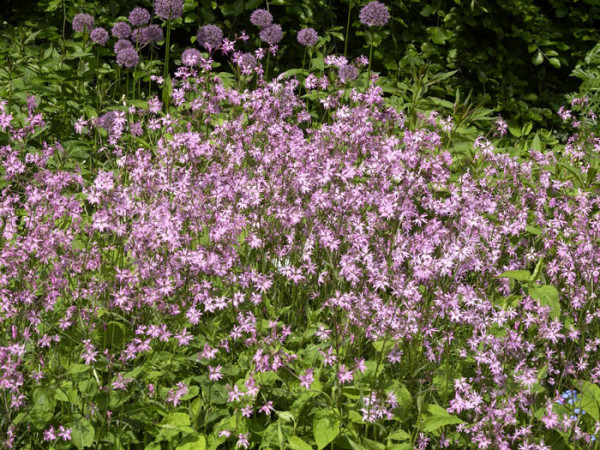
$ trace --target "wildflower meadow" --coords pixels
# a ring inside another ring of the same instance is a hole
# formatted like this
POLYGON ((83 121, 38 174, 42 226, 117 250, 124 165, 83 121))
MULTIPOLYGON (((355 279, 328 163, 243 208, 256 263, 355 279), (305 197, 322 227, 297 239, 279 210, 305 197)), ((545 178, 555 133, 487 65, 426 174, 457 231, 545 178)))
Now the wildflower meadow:
MULTIPOLYGON (((26 7, 10 3, 15 15, 2 23, 0 46, 0 447, 8 449, 267 449, 316 450, 503 449, 600 449, 600 128, 598 124, 600 47, 582 37, 580 49, 567 34, 535 42, 523 60, 536 69, 541 94, 524 93, 534 82, 514 83, 520 72, 479 64, 490 90, 474 85, 470 63, 455 66, 452 20, 488 17, 472 2, 414 2, 344 1, 200 2, 196 0, 96 1, 37 0, 26 7), (414 36, 434 16, 438 27, 422 39, 414 36), (419 3, 413 26, 407 18, 419 3)), ((531 0, 518 0, 519 11, 541 20, 531 0)), ((579 24, 578 4, 557 18, 579 24)), ((507 11, 495 10, 494 18, 501 27, 507 11)), ((589 22, 600 3, 589 0, 589 22)))

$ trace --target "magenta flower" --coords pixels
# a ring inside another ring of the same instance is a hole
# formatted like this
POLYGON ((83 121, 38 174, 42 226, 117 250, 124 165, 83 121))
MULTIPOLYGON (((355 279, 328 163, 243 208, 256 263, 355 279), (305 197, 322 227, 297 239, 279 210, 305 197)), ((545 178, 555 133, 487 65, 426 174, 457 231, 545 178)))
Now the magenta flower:
POLYGON ((316 31, 312 28, 304 28, 298 32, 297 37, 297 41, 302 45, 307 47, 311 47, 315 45, 318 41, 319 37, 316 31))
POLYGON ((221 372, 222 367, 221 365, 217 365, 216 367, 209 366, 209 380, 212 381, 217 381, 223 378, 223 374, 221 372))
POLYGON ((342 65, 338 70, 338 75, 342 83, 347 83, 356 80, 358 77, 358 70, 355 66, 350 64, 342 65))
POLYGON ((139 7, 135 7, 130 13, 128 19, 132 26, 139 27, 148 24, 151 18, 149 12, 145 8, 139 7))
POLYGON ((273 20, 271 13, 264 9, 257 9, 252 12, 250 18, 250 22, 254 25, 260 28, 264 28, 272 24, 273 20))
POLYGON ((193 67, 198 65, 201 59, 201 55, 198 50, 191 48, 187 48, 182 54, 181 58, 182 64, 189 67, 193 67))
POLYGON ((348 370, 344 364, 343 364, 339 366, 338 378, 341 384, 350 383, 353 379, 353 374, 352 370, 348 370))
POLYGON ((71 440, 71 436, 72 430, 71 428, 66 428, 62 426, 59 427, 58 437, 62 438, 64 442, 65 441, 71 440))
POLYGON ((106 44, 109 38, 109 34, 108 33, 105 29, 100 27, 96 27, 91 31, 90 35, 90 39, 96 44, 103 46, 106 44))
POLYGON ((133 68, 138 64, 139 60, 139 55, 135 48, 131 47, 127 47, 122 49, 117 53, 116 58, 117 63, 121 66, 127 68, 133 68))
POLYGON ((143 45, 145 45, 158 42, 163 40, 164 36, 162 29, 159 25, 151 24, 141 29, 141 34, 142 38, 141 40, 143 45))
POLYGON ((119 21, 121 22, 116 22, 113 26, 111 32, 113 36, 119 39, 128 39, 131 35, 132 30, 131 29, 130 25, 125 22, 119 21))
POLYGON ((219 27, 215 25, 209 24, 201 27, 197 34, 197 43, 202 46, 210 50, 214 50, 220 47, 223 40, 223 33, 219 27))
POLYGON ((184 0, 156 0, 155 5, 155 14, 163 20, 176 19, 182 16, 183 12, 183 8, 184 0))
POLYGON ((114 52, 117 54, 123 50, 127 48, 133 49, 134 48, 132 43, 128 40, 124 39, 119 39, 115 44, 113 48, 114 52))
POLYGON ((240 447, 247 448, 249 447, 249 443, 248 436, 249 438, 249 433, 245 433, 245 434, 240 433, 238 436, 238 441, 237 439, 236 447, 240 447))
POLYGON ((93 27, 94 23, 94 19, 91 15, 84 13, 80 13, 75 15, 72 21, 72 27, 75 32, 89 32, 93 27))
POLYGON ((262 29, 259 34, 261 40, 271 45, 274 45, 278 43, 282 40, 283 36, 282 27, 278 24, 272 24, 262 29))
POLYGON ((311 384, 314 380, 313 369, 307 369, 304 375, 300 375, 299 380, 300 378, 300 386, 305 387, 305 389, 310 389, 311 384))
POLYGON ((361 8, 359 15, 359 19, 361 23, 367 26, 371 27, 375 26, 376 27, 384 26, 388 23, 390 16, 388 8, 382 3, 375 1, 369 3, 365 6, 361 8))

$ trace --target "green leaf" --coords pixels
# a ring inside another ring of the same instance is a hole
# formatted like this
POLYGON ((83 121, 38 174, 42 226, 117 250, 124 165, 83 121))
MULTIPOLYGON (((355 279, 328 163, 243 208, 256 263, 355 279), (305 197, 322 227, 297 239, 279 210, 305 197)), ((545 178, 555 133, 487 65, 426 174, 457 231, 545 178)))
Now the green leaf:
POLYGON ((288 439, 288 446, 293 450, 312 450, 312 446, 308 444, 297 436, 290 436, 288 439))
POLYGON ((551 307, 550 317, 554 319, 560 317, 561 312, 561 308, 559 298, 559 294, 556 288, 552 286, 548 285, 544 285, 540 286, 533 286, 529 288, 528 293, 531 297, 539 301, 541 305, 551 307))
POLYGON ((548 60, 551 65, 556 68, 560 68, 561 66, 560 60, 557 58, 551 58, 548 60))
POLYGON ((67 372, 68 375, 75 375, 87 372, 90 368, 91 367, 85 364, 74 364, 72 365, 71 365, 67 372))
POLYGON ((94 442, 95 432, 94 428, 89 421, 80 415, 76 415, 73 422, 71 427, 72 429, 72 443, 79 449, 81 449, 92 446, 94 442))
POLYGON ((206 440, 204 436, 197 435, 199 436, 191 436, 185 439, 181 444, 176 447, 176 450, 204 450, 206 447, 206 440))
POLYGON ((543 55, 540 50, 538 50, 532 59, 532 61, 534 65, 538 65, 542 64, 543 60, 543 55))
POLYGON ((322 449, 334 440, 340 434, 340 422, 337 416, 333 411, 327 410, 319 410, 315 415, 313 422, 313 433, 319 450, 322 449))
POLYGON ((529 271, 525 270, 515 270, 513 271, 506 271, 496 277, 499 278, 507 278, 519 281, 525 282, 529 282, 531 275, 529 271))
POLYGON ((410 434, 405 431, 401 429, 396 431, 389 436, 390 439, 398 441, 403 441, 408 440, 411 438, 410 434))
POLYGON ((526 226, 526 231, 531 234, 537 236, 538 236, 542 235, 542 231, 538 227, 532 226, 526 226))
POLYGON ((174 412, 165 417, 162 422, 163 425, 170 425, 176 427, 183 427, 190 426, 190 419, 188 414, 186 413, 174 412))
POLYGON ((600 421, 600 415, 599 411, 600 407, 600 387, 593 383, 582 380, 577 380, 580 384, 581 397, 581 401, 579 405, 575 405, 584 411, 596 422, 600 421))
POLYGON ((464 422, 457 417, 449 413, 443 408, 438 405, 432 404, 427 405, 426 417, 423 424, 422 431, 427 432, 432 432, 446 425, 459 424, 464 422))

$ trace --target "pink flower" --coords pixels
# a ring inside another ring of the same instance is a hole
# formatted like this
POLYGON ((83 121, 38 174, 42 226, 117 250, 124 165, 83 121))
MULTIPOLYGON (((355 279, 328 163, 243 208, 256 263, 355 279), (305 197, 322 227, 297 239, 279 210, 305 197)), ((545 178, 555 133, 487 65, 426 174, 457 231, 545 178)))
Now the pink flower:
POLYGON ((60 426, 58 436, 64 440, 64 441, 71 440, 71 436, 72 430, 71 428, 65 428, 62 426, 60 426))
POLYGON ((212 381, 217 381, 224 377, 223 376, 220 371, 221 371, 222 367, 221 365, 217 365, 216 367, 209 366, 209 380, 212 381))
POLYGON ((309 390, 311 385, 314 380, 313 371, 313 369, 307 369, 304 375, 299 376, 301 382, 300 386, 304 387, 309 390))
POLYGON ((343 363, 342 365, 340 365, 338 374, 338 378, 341 384, 350 383, 353 379, 353 373, 350 369, 349 371, 343 363))
POLYGON ((236 447, 242 447, 247 448, 249 447, 249 443, 248 436, 249 438, 249 433, 241 434, 241 432, 238 436, 238 441, 237 439, 236 447))
POLYGON ((263 405, 259 410, 259 412, 261 412, 267 415, 270 415, 274 410, 273 405, 273 401, 269 401, 263 405))

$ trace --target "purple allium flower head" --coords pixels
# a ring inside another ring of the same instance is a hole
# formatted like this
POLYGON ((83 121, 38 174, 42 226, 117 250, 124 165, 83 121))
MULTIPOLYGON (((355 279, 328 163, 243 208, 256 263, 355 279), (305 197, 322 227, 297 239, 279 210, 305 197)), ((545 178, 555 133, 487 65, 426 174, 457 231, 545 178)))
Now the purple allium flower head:
POLYGON ((182 16, 183 12, 183 8, 184 0, 156 0, 155 7, 155 14, 159 17, 164 20, 172 19, 176 19, 182 16))
POLYGON ((101 27, 97 27, 92 30, 90 34, 90 39, 96 44, 103 46, 106 44, 109 38, 109 34, 108 33, 105 29, 101 27))
POLYGON ((273 20, 271 13, 264 9, 257 9, 253 11, 250 17, 250 20, 252 24, 260 28, 264 28, 272 24, 273 20))
POLYGON ((212 50, 217 48, 221 45, 223 38, 223 33, 219 27, 215 25, 209 24, 201 27, 197 34, 197 40, 198 44, 208 49, 209 48, 212 50))
POLYGON ((140 7, 136 7, 130 12, 129 17, 129 21, 132 25, 137 27, 145 25, 149 23, 151 17, 149 11, 144 8, 140 7))
POLYGON ((339 68, 338 73, 340 80, 344 83, 350 82, 356 80, 358 76, 358 69, 353 65, 347 64, 339 68))
POLYGON ((184 66, 192 67, 197 66, 201 59, 201 55, 199 51, 193 48, 188 48, 182 53, 181 60, 184 66))
POLYGON ((318 41, 319 36, 316 31, 312 28, 304 28, 298 32, 297 37, 298 42, 302 45, 307 47, 311 47, 315 45, 318 41))
POLYGON ((131 27, 125 22, 116 22, 113 26, 111 31, 113 36, 119 39, 128 39, 131 35, 131 27))
POLYGON ((139 56, 136 50, 132 47, 131 47, 121 49, 121 51, 117 53, 116 57, 117 63, 121 66, 128 68, 133 68, 138 64, 139 60, 139 56))
POLYGON ((132 31, 131 36, 131 41, 136 45, 143 45, 143 37, 142 28, 137 28, 132 31))
POLYGON ((142 41, 144 45, 161 41, 164 37, 162 29, 159 25, 153 24, 148 26, 141 29, 142 41))
POLYGON ((115 111, 109 111, 104 114, 100 116, 96 119, 96 126, 99 127, 105 128, 107 130, 111 130, 109 129, 113 126, 116 116, 116 115, 115 111))
POLYGON ((374 1, 369 3, 360 10, 359 17, 360 22, 365 25, 370 27, 375 26, 382 26, 386 25, 389 20, 390 16, 388 8, 384 4, 374 1))
POLYGON ((273 24, 268 26, 261 30, 259 34, 261 40, 271 45, 274 45, 280 42, 283 37, 282 27, 278 24, 273 24))
POLYGON ((119 39, 115 44, 113 49, 116 54, 120 53, 123 50, 127 48, 133 48, 133 44, 129 40, 123 39, 119 39))
POLYGON ((257 63, 257 61, 255 57, 250 53, 244 53, 238 58, 237 63, 239 67, 243 70, 250 71, 256 67, 257 63))
POLYGON ((75 32, 84 32, 84 30, 90 31, 94 24, 94 19, 91 15, 83 13, 78 13, 80 14, 75 15, 72 21, 72 27, 75 32))

